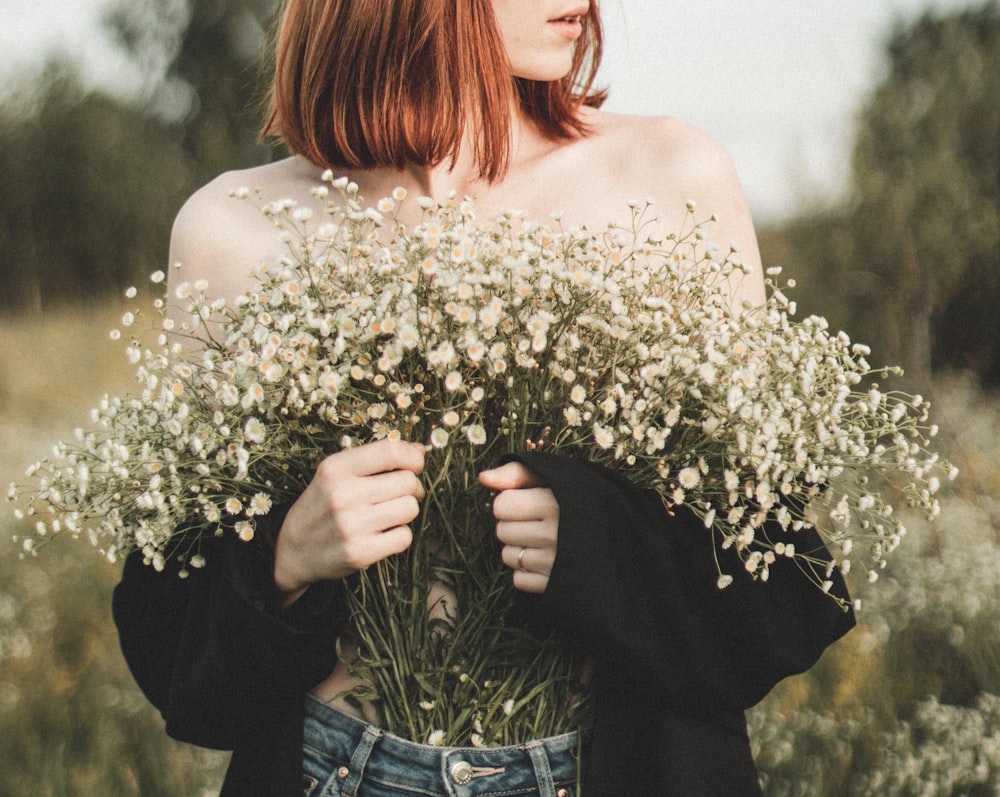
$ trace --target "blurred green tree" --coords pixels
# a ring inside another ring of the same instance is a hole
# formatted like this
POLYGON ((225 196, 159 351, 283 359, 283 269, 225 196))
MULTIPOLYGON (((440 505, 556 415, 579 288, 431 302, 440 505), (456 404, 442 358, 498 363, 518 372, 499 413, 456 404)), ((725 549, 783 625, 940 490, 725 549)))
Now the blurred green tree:
POLYGON ((792 221, 773 245, 783 258, 809 264, 812 289, 800 302, 811 311, 822 313, 860 339, 875 343, 879 361, 903 364, 911 387, 928 391, 934 369, 972 369, 985 384, 1000 384, 1000 224, 1000 7, 995 0, 979 7, 945 14, 927 12, 911 24, 897 28, 887 42, 887 74, 870 95, 861 112, 853 157, 853 197, 846 207, 792 221))
POLYGON ((196 187, 222 171, 268 160, 275 149, 258 141, 264 95, 261 73, 267 62, 269 27, 277 5, 269 0, 112 0, 105 17, 106 28, 132 65, 122 96, 83 84, 76 65, 55 61, 0 101, 0 171, 5 189, 0 195, 0 310, 40 310, 64 303, 104 299, 131 284, 141 284, 150 272, 165 265, 170 223, 181 203, 196 187))
POLYGON ((270 32, 278 4, 270 0, 114 0, 105 16, 105 25, 142 74, 145 107, 173 125, 198 185, 226 169, 262 162, 272 156, 273 149, 259 141, 258 133, 262 122, 266 83, 263 78, 270 64, 270 32))
POLYGON ((4 176, 0 197, 0 309, 42 309, 62 303, 103 299, 163 265, 170 219, 190 178, 183 153, 158 119, 104 92, 85 89, 72 65, 52 61, 35 84, 10 97, 0 107, 0 173, 4 176))
POLYGON ((929 373, 932 365, 970 367, 991 383, 1000 379, 1000 257, 1000 6, 993 3, 945 16, 924 15, 911 27, 898 31, 889 43, 890 73, 876 90, 864 111, 854 159, 854 179, 859 199, 853 214, 862 249, 884 286, 882 303, 894 325, 903 362, 918 373, 929 373))

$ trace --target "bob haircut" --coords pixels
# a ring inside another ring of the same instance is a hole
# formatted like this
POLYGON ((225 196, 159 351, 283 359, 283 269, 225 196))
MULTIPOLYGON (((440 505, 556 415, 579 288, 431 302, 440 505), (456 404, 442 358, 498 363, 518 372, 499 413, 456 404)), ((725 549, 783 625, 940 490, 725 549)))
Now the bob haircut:
POLYGON ((325 168, 403 168, 408 163, 431 167, 457 157, 467 125, 471 125, 475 155, 480 177, 494 183, 504 175, 510 160, 510 105, 512 94, 546 137, 557 140, 587 133, 577 113, 583 104, 598 108, 606 94, 591 90, 602 54, 602 35, 597 0, 591 2, 582 37, 576 43, 572 68, 563 79, 551 83, 512 78, 490 0, 286 0, 277 38, 275 68, 264 135, 277 137, 292 151, 325 168))

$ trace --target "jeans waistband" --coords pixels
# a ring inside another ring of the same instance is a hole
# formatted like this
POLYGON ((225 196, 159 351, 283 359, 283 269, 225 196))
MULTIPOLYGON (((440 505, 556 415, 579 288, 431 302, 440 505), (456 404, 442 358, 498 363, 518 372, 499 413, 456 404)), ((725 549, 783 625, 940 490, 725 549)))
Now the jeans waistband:
POLYGON ((551 797, 577 793, 558 786, 576 785, 579 769, 577 732, 508 746, 488 748, 435 746, 408 741, 328 706, 307 695, 305 709, 304 742, 307 758, 317 756, 329 762, 331 776, 339 779, 340 794, 355 795, 362 782, 389 785, 418 794, 472 796, 494 794, 551 797))

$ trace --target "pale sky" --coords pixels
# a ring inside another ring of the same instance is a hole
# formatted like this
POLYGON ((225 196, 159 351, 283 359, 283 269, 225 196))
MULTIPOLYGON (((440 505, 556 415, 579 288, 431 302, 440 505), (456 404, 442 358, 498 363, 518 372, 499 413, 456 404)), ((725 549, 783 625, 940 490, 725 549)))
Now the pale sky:
MULTIPOLYGON (((676 115, 711 132, 729 149, 742 175, 745 189, 757 219, 773 219, 842 191, 847 172, 854 116, 868 89, 882 73, 882 43, 896 19, 910 19, 926 9, 944 10, 983 5, 979 0, 699 0, 682 4, 669 0, 604 0, 602 7, 608 41, 602 78, 612 93, 607 108, 616 112, 676 115)), ((107 58, 97 21, 104 0, 0 0, 0 47, 3 53, 4 78, 56 46, 87 61, 97 77, 114 85, 122 80, 121 71, 107 58)))

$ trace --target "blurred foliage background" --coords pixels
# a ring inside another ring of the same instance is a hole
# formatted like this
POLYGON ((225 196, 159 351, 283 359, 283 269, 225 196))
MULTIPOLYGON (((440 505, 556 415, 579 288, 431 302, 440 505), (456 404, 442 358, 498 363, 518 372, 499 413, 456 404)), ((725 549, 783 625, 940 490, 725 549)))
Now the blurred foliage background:
MULTIPOLYGON (((873 361, 904 365, 906 388, 934 398, 944 453, 962 468, 962 476, 944 497, 944 511, 937 524, 916 523, 887 578, 855 589, 865 603, 860 625, 808 674, 786 681, 750 715, 753 744, 768 795, 1000 795, 1000 448, 1000 312, 1000 6, 989 1, 947 14, 929 13, 891 32, 885 43, 886 73, 865 99, 856 132, 850 195, 759 231, 765 260, 796 279, 799 314, 818 313, 874 349, 873 361)), ((103 393, 127 391, 131 372, 120 347, 108 340, 123 289, 164 265, 169 223, 186 196, 218 172, 282 155, 256 139, 273 3, 262 0, 114 0, 106 17, 107 32, 129 57, 142 88, 126 100, 83 84, 73 64, 54 61, 0 98, 0 440, 0 479, 10 481, 84 420, 103 393)), ((16 522, 6 513, 0 517, 0 777, 2 795, 208 795, 216 792, 226 757, 168 741, 159 718, 136 690, 118 651, 108 607, 117 571, 77 543, 58 541, 29 563, 17 561, 16 522)))

